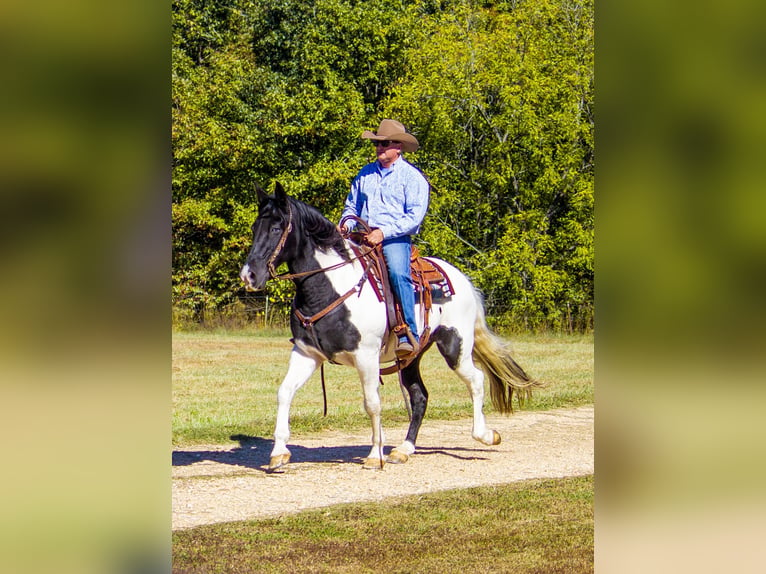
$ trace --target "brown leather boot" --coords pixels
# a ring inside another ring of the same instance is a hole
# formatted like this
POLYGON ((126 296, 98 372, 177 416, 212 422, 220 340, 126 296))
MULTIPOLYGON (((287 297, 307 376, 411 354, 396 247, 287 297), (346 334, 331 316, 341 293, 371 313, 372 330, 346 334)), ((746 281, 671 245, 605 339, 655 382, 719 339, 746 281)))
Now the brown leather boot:
POLYGON ((400 340, 397 345, 395 352, 397 359, 405 359, 417 354, 419 351, 419 345, 415 340, 414 345, 408 340, 400 340))

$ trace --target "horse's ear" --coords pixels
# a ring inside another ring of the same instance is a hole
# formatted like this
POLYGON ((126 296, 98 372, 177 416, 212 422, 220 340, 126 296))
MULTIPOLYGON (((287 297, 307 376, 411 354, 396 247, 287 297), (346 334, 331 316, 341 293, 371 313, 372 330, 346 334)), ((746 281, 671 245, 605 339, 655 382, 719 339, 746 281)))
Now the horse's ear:
POLYGON ((277 202, 280 207, 286 207, 288 202, 288 196, 280 182, 276 182, 275 187, 275 198, 277 202))
POLYGON ((268 198, 268 194, 256 183, 255 185, 259 206, 263 204, 268 198))

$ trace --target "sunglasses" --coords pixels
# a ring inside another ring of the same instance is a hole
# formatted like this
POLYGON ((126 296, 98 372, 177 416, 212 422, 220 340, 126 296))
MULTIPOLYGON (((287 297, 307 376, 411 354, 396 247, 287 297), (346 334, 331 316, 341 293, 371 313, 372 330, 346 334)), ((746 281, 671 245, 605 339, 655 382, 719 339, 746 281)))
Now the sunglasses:
POLYGON ((384 140, 380 141, 371 141, 372 145, 375 147, 380 146, 384 147, 388 147, 393 143, 400 143, 390 140, 384 140))

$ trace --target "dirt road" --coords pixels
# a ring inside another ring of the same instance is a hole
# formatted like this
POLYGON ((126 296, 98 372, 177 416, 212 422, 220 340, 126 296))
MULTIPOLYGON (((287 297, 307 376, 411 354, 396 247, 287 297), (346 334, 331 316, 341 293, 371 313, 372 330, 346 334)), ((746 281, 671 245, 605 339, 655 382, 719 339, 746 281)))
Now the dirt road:
MULTIPOLYGON (((594 410, 592 406, 542 412, 518 412, 511 417, 489 416, 487 424, 502 435, 502 444, 491 448, 471 439, 471 420, 441 422, 425 420, 420 433, 417 452, 403 465, 386 465, 382 471, 363 470, 360 460, 369 453, 370 431, 292 437, 289 446, 293 459, 282 473, 266 473, 272 439, 241 437, 238 445, 194 447, 173 452, 172 528, 179 529, 214 523, 270 517, 341 503, 381 500, 385 498, 467 487, 499 484, 534 478, 550 478, 590 474, 594 472, 594 410)), ((402 441, 407 430, 386 428, 386 444, 393 446, 402 441)))

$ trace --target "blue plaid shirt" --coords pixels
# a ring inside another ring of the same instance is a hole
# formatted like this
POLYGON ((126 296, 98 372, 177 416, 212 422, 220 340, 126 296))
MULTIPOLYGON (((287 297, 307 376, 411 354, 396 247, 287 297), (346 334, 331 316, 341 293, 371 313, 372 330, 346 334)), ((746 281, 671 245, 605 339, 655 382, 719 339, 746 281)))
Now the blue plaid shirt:
POLYGON ((385 239, 413 235, 418 232, 427 210, 429 199, 429 185, 426 179, 418 169, 400 157, 390 168, 384 168, 376 161, 364 166, 352 182, 350 192, 347 197, 341 219, 349 215, 356 215, 366 222, 370 227, 379 228, 383 233, 385 239))

